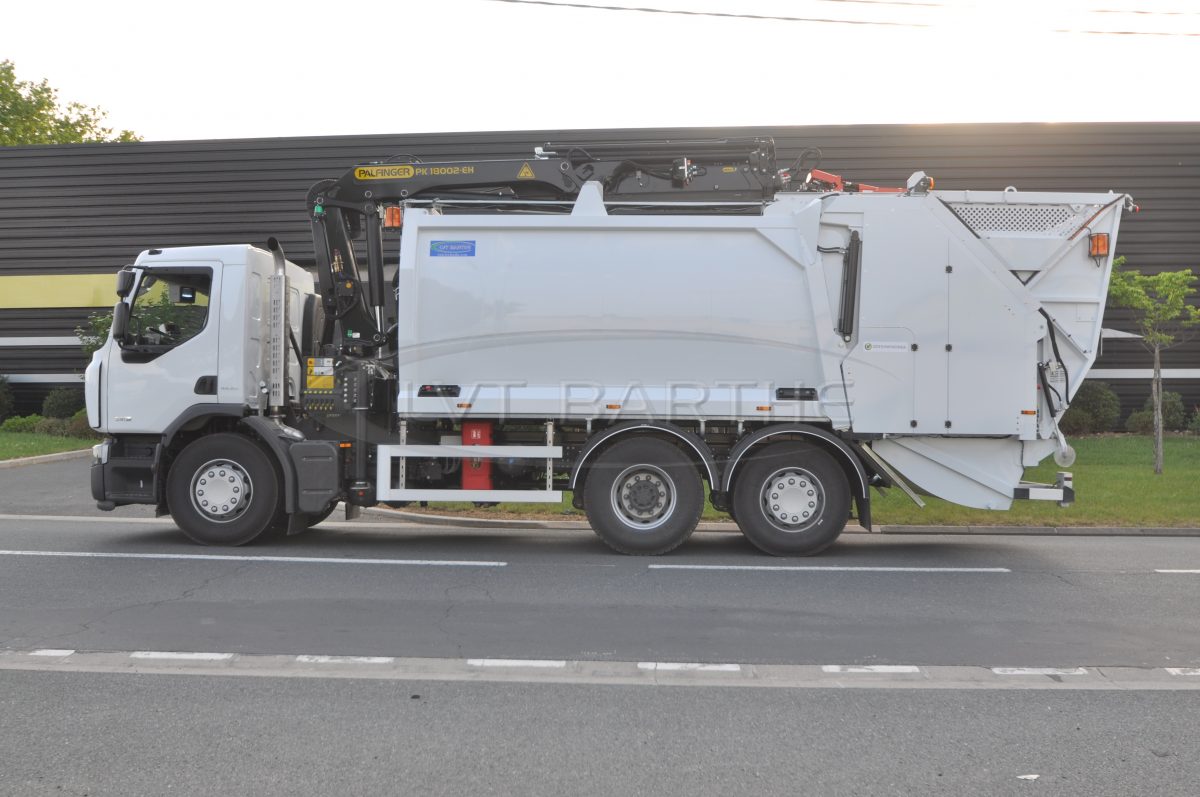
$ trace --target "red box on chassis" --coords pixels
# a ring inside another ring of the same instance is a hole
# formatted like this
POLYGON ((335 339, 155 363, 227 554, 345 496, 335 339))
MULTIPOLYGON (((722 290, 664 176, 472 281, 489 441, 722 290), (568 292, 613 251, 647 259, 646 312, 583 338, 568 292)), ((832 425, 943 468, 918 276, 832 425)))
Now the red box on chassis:
MULTIPOLYGON (((492 490, 492 480, 491 475, 492 463, 490 459, 464 458, 462 468, 462 490, 492 490)), ((478 445, 492 445, 493 424, 488 421, 464 421, 462 425, 462 441, 465 446, 478 445)))

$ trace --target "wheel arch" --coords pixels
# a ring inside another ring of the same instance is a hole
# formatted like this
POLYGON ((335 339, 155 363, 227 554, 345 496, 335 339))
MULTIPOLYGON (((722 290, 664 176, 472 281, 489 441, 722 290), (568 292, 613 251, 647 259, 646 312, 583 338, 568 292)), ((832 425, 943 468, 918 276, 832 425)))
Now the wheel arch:
POLYGON ((730 494, 740 468, 746 460, 746 455, 771 443, 787 440, 799 440, 812 443, 831 454, 844 471, 856 504, 860 523, 867 529, 871 529, 869 484, 870 478, 862 462, 846 442, 829 431, 806 424, 782 424, 765 427, 743 438, 731 449, 725 463, 720 483, 721 493, 730 494))
POLYGON ((718 467, 712 451, 702 438, 673 424, 662 422, 630 422, 617 424, 594 435, 587 441, 571 468, 568 488, 578 494, 586 480, 588 471, 596 455, 615 442, 638 436, 647 436, 665 438, 679 446, 690 458, 707 480, 711 488, 715 489, 720 480, 718 467))

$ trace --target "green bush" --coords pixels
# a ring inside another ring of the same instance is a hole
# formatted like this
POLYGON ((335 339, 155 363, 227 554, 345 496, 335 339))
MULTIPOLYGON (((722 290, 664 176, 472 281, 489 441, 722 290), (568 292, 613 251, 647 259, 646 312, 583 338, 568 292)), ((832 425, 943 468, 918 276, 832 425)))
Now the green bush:
POLYGON ((0 376, 0 423, 12 415, 15 403, 11 388, 6 377, 0 376))
MULTIPOLYGON (((1185 429, 1186 413, 1181 394, 1170 391, 1164 391, 1162 399, 1163 429, 1169 431, 1179 431, 1185 429)), ((1148 397, 1142 409, 1149 411, 1153 410, 1152 398, 1148 397)))
POLYGON ((82 409, 72 415, 68 422, 68 428, 69 436, 76 437, 90 437, 95 435, 94 431, 90 426, 88 422, 86 409, 82 409))
POLYGON ((1097 431, 1097 424, 1095 418, 1088 410, 1072 404, 1059 421, 1058 425, 1061 432, 1070 436, 1087 434, 1097 431))
POLYGON ((36 414, 23 417, 19 416, 8 417, 0 426, 0 432, 34 432, 36 424, 44 419, 41 416, 36 414))
POLYGON ((1120 416, 1120 402, 1118 396, 1106 383, 1088 380, 1082 383, 1077 390, 1069 408, 1060 421, 1060 427, 1065 434, 1081 434, 1107 432, 1115 429, 1120 416))
POLYGON ((43 418, 35 424, 33 431, 38 434, 64 437, 69 436, 69 429, 70 421, 62 418, 43 418))
POLYGON ((1153 434, 1153 410, 1137 410, 1130 414, 1125 423, 1125 427, 1128 431, 1140 434, 1153 434))
POLYGON ((1200 434, 1200 405, 1193 407, 1195 408, 1188 427, 1188 431, 1194 434, 1200 434))
POLYGON ((42 414, 45 418, 68 419, 84 406, 84 397, 81 389, 64 387, 51 390, 44 399, 42 410, 42 414))

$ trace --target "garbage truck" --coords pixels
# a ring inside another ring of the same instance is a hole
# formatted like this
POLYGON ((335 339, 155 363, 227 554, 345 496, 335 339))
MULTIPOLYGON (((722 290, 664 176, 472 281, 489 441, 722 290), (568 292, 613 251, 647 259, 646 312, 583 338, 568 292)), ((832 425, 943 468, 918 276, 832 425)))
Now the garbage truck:
POLYGON ((770 139, 546 144, 522 160, 426 161, 409 154, 363 164, 313 186, 305 201, 316 253, 312 272, 288 261, 279 242, 149 249, 117 273, 112 332, 85 372, 88 423, 106 437, 93 450, 91 489, 100 509, 151 503, 197 544, 232 545, 302 532, 342 505, 350 518, 366 507, 452 502, 573 502, 606 545, 624 554, 661 555, 686 541, 708 504, 729 514, 750 542, 769 555, 814 555, 831 545, 851 519, 871 530, 871 488, 932 496, 970 507, 1004 511, 1016 500, 1074 501, 1073 476, 1060 471, 1054 483, 1027 483, 1023 472, 1049 456, 1068 468, 1075 457, 1058 424, 1096 356, 1120 217, 1133 201, 1122 193, 941 190, 921 171, 896 188, 856 183, 817 168, 817 150, 784 165, 770 139))

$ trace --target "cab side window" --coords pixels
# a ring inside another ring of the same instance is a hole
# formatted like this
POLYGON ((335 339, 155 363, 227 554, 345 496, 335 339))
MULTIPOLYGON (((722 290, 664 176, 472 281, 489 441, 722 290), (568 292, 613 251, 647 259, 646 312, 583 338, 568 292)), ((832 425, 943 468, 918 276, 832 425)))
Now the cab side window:
POLYGON ((212 277, 201 273, 160 273, 143 276, 132 303, 128 328, 122 344, 124 348, 157 353, 162 353, 184 343, 199 334, 207 322, 212 277))

